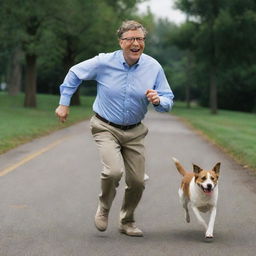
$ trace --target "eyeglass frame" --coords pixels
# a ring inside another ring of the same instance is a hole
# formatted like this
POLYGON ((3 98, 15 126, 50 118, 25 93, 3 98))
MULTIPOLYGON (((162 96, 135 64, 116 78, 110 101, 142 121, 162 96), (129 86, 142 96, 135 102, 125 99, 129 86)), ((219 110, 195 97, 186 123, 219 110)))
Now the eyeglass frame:
POLYGON ((125 40, 130 43, 134 43, 135 41, 135 40, 139 43, 144 43, 146 38, 144 37, 128 37, 124 38, 120 38, 120 40, 125 40))

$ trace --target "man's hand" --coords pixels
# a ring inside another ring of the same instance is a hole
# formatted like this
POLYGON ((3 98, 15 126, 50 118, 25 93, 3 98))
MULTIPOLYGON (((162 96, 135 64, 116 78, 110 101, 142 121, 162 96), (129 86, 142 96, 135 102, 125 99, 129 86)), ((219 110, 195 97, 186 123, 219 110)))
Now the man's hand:
POLYGON ((159 105, 160 103, 160 99, 158 94, 156 90, 150 89, 149 88, 146 92, 146 94, 148 101, 155 105, 159 105))
POLYGON ((69 106, 60 105, 56 108, 55 113, 57 117, 59 117, 60 122, 62 122, 62 123, 66 121, 69 113, 69 106))

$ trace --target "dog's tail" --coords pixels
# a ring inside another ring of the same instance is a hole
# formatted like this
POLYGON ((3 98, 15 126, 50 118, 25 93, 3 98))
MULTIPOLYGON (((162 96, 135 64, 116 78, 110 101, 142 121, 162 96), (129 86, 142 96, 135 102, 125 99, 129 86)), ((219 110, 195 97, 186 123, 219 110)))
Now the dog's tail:
POLYGON ((186 171, 180 163, 175 157, 172 157, 172 158, 175 163, 177 169, 182 176, 186 176, 185 175, 187 172, 186 171))

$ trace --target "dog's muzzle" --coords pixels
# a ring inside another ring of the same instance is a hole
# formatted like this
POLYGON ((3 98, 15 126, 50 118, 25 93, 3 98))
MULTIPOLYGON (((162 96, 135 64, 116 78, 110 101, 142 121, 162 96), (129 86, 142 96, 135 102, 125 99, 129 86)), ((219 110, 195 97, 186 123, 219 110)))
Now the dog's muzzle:
POLYGON ((212 192, 213 192, 214 188, 216 187, 211 184, 207 184, 207 185, 205 188, 203 185, 199 185, 201 189, 202 189, 204 193, 209 194, 212 192))

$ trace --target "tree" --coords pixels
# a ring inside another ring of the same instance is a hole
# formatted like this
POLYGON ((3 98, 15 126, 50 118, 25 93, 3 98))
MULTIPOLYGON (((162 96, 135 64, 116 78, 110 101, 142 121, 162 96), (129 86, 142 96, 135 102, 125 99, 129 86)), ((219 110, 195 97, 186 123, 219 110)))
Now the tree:
POLYGON ((29 0, 25 1, 15 0, 3 0, 0 7, 5 16, 5 25, 4 30, 6 37, 14 44, 20 45, 21 48, 25 56, 25 96, 24 107, 36 107, 36 90, 37 68, 37 62, 39 50, 43 43, 44 32, 51 23, 51 18, 55 12, 55 8, 59 5, 58 1, 42 0, 37 1, 29 0))
POLYGON ((178 47, 183 50, 184 55, 179 63, 176 67, 175 73, 178 73, 179 80, 179 84, 178 86, 182 88, 185 92, 185 96, 184 96, 188 108, 190 107, 190 103, 192 99, 192 91, 194 91, 195 85, 195 75, 196 71, 195 66, 195 48, 196 50, 195 42, 195 38, 196 32, 198 28, 197 24, 193 22, 190 22, 188 18, 186 23, 180 25, 172 35, 171 34, 170 42, 178 47))
POLYGON ((228 109, 247 111, 255 111, 256 107, 255 81, 253 74, 256 69, 256 37, 254 30, 256 23, 256 2, 253 0, 247 0, 243 1, 235 0, 230 1, 224 0, 213 0, 209 1, 199 0, 176 0, 177 7, 188 14, 191 18, 190 22, 197 24, 197 29, 194 34, 191 44, 188 48, 194 47, 193 52, 195 56, 197 76, 197 82, 200 86, 201 92, 200 100, 202 104, 210 106, 212 113, 216 113, 219 106, 223 108, 228 109), (204 84, 207 82, 210 85, 206 88, 204 84), (208 79, 205 74, 209 74, 208 79), (209 95, 204 94, 208 91, 209 95))
POLYGON ((217 96, 217 80, 216 76, 217 68, 216 47, 214 26, 220 10, 222 4, 220 0, 212 0, 208 1, 200 0, 176 0, 176 6, 180 9, 185 12, 190 16, 193 16, 198 19, 200 25, 198 30, 197 35, 196 41, 198 46, 197 51, 198 52, 197 56, 204 62, 205 66, 208 71, 209 75, 210 90, 210 101, 209 103, 212 114, 216 114, 218 109, 217 96))
MULTIPOLYGON (((3 18, 4 24, 0 26, 1 34, 9 43, 13 47, 19 45, 24 53, 25 69, 25 100, 24 105, 27 107, 36 107, 37 76, 38 64, 46 63, 46 58, 40 56, 47 51, 48 59, 54 57, 63 58, 64 64, 66 70, 78 60, 90 57, 100 49, 105 48, 105 50, 109 49, 115 39, 109 31, 113 29, 113 34, 121 18, 125 19, 130 11, 134 9, 139 0, 115 0, 117 1, 103 0, 96 1, 90 0, 82 0, 64 1, 58 0, 54 1, 46 0, 40 0, 36 1, 30 0, 23 1, 19 0, 2 0, 0 3, 0 12, 3 18), (51 46, 49 42, 53 43, 51 46)), ((55 60, 55 64, 60 64, 60 62, 55 60)))
POLYGON ((219 94, 220 104, 221 108, 252 112, 256 110, 255 76, 256 68, 256 35, 254 32, 256 24, 256 2, 252 0, 239 1, 235 0, 227 4, 226 8, 221 11, 215 25, 216 33, 216 38, 217 52, 220 74, 219 80, 220 88, 219 94))
POLYGON ((23 52, 21 51, 20 47, 16 47, 13 51, 11 55, 9 63, 9 67, 7 71, 7 81, 8 87, 7 87, 9 95, 12 96, 14 96, 21 92, 21 88, 22 72, 22 67, 21 60, 23 56, 23 52))

